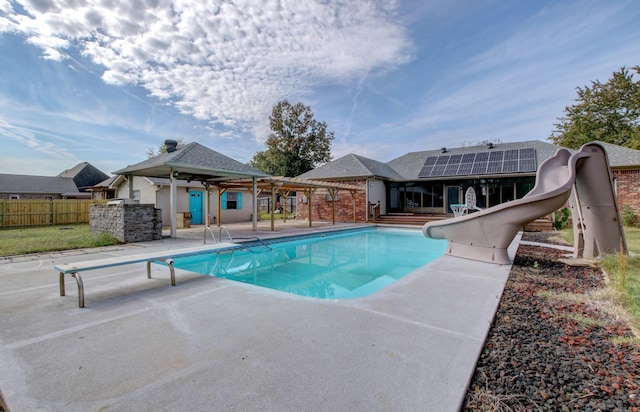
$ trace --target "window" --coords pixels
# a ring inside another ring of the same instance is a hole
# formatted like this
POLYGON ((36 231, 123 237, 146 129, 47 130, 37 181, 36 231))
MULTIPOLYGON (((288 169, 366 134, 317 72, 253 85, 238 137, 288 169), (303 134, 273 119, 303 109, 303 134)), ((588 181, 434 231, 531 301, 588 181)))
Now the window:
POLYGON ((136 204, 140 204, 140 190, 133 190, 133 202, 136 204))
POLYGON ((221 201, 222 209, 231 210, 238 210, 242 208, 242 192, 225 192, 222 194, 221 201))

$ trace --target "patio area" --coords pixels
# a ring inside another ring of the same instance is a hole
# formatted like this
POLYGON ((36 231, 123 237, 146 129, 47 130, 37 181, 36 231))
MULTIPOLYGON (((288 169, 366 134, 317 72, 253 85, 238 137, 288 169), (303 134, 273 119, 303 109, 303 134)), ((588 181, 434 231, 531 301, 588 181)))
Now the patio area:
MULTIPOLYGON (((511 268, 444 256, 367 297, 347 300, 322 300, 298 296, 223 279, 176 270, 177 287, 170 286, 166 268, 153 264, 152 279, 147 279, 144 263, 83 273, 86 291, 86 308, 78 308, 75 286, 69 278, 67 296, 58 296, 58 276, 53 264, 146 253, 203 244, 204 227, 177 230, 177 238, 11 259, 0 259, 0 364, 0 390, 10 411, 164 410, 371 411, 459 410, 511 268)), ((252 230, 251 223, 225 225, 234 238, 265 238, 371 225, 317 222, 309 229, 308 222, 291 220, 270 229, 271 221, 259 222, 258 232, 252 230)), ((519 241, 519 235, 509 249, 512 258, 519 241)))

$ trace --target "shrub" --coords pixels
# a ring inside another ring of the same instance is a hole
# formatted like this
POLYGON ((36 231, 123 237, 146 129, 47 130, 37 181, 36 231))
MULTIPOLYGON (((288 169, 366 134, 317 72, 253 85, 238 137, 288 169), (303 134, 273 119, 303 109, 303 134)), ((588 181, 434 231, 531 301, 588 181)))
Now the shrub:
POLYGON ((625 206, 623 210, 622 216, 623 224, 626 227, 636 227, 638 224, 638 220, 636 215, 633 209, 629 206, 625 206))
POLYGON ((568 208, 564 208, 559 211, 555 212, 555 229, 560 230, 566 225, 569 219, 570 215, 570 211, 568 208))

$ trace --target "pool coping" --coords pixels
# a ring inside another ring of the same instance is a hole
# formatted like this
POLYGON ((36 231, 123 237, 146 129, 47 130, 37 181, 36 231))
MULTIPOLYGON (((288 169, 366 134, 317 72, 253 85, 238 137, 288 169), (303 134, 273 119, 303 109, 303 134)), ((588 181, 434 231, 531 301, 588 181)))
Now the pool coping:
MULTIPOLYGON (((11 410, 88 410, 101 408, 123 410, 157 409, 316 410, 417 410, 429 405, 430 410, 458 410, 461 406, 510 271, 510 265, 499 266, 447 256, 441 257, 368 297, 333 301, 301 297, 232 281, 181 272, 178 287, 170 288, 160 271, 152 280, 146 279, 144 266, 119 273, 100 271, 86 277, 91 286, 85 310, 75 307, 75 296, 59 297, 52 262, 77 259, 77 254, 64 254, 1 264, 0 281, 2 317, 0 321, 0 359, 6 370, 0 377, 0 389, 11 410)), ((185 240, 166 239, 153 243, 83 253, 83 260, 133 253, 185 244, 185 240)), ((512 258, 519 241, 519 235, 509 248, 512 258)))

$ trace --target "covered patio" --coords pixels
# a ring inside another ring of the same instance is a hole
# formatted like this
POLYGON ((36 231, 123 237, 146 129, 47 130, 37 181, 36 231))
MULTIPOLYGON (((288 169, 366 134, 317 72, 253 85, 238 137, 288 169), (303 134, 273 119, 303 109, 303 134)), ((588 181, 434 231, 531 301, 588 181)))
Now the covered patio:
MULTIPOLYGON (((280 194, 286 197, 291 192, 302 191, 309 200, 307 204, 311 212, 313 195, 317 189, 326 189, 333 200, 341 190, 350 192, 353 200, 354 222, 356 221, 356 201, 355 194, 363 189, 356 186, 335 182, 327 182, 284 177, 272 177, 248 165, 239 162, 197 143, 190 143, 178 149, 176 141, 166 140, 167 152, 114 172, 114 174, 123 175, 130 181, 133 176, 168 178, 170 182, 170 237, 177 238, 177 180, 200 181, 208 194, 214 188, 218 190, 218 210, 221 210, 220 204, 223 193, 229 189, 246 189, 253 194, 251 219, 253 231, 257 231, 257 199, 259 194, 265 191, 270 191, 274 205, 276 196, 280 194)), ((204 197, 205 205, 205 226, 210 228, 209 215, 209 195, 204 197)), ((275 217, 273 207, 271 213, 271 231, 275 230, 275 217)), ((133 199, 134 186, 130 184, 128 198, 133 199)), ((217 225, 223 225, 221 216, 218 216, 217 225)), ((335 224, 335 202, 332 223, 335 224)), ((309 219, 309 228, 314 223, 309 219)), ((286 210, 283 218, 286 223, 286 210)))

